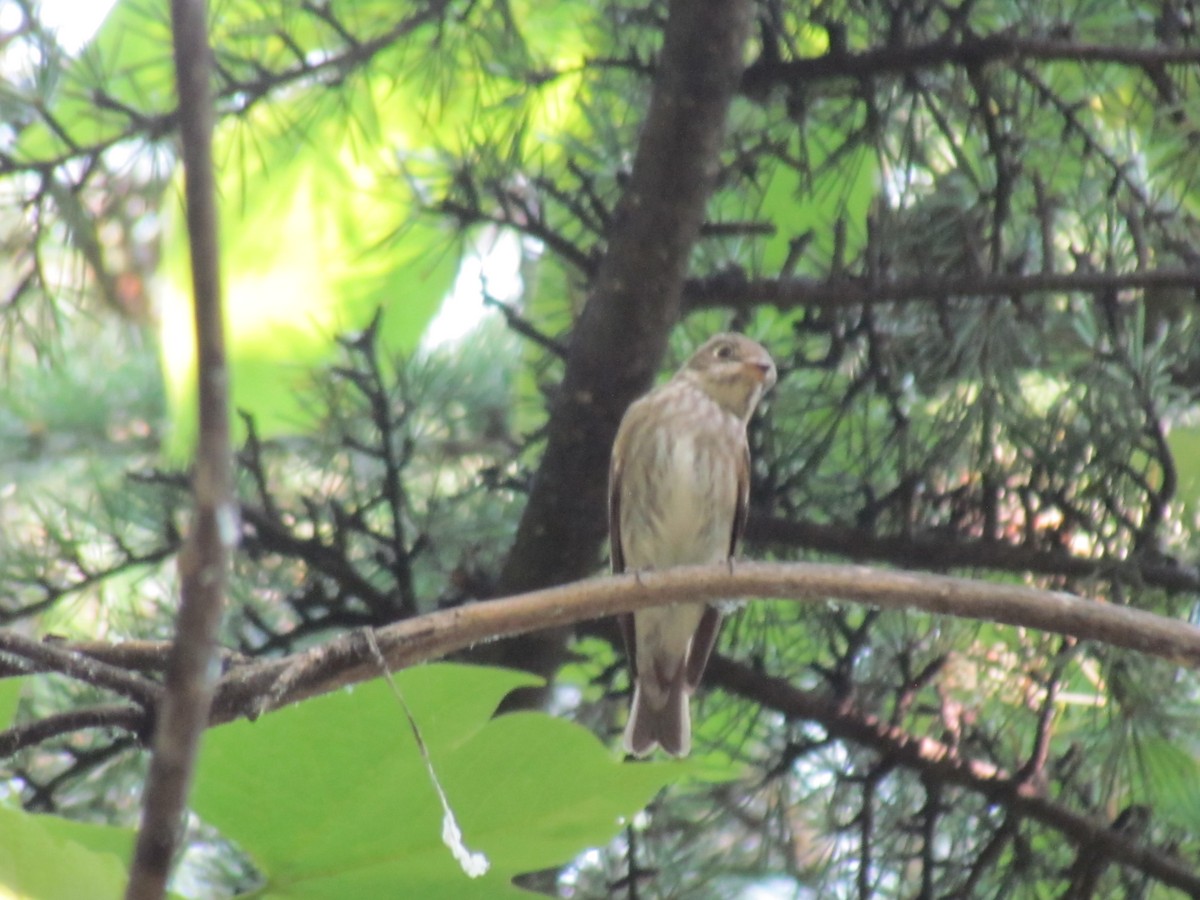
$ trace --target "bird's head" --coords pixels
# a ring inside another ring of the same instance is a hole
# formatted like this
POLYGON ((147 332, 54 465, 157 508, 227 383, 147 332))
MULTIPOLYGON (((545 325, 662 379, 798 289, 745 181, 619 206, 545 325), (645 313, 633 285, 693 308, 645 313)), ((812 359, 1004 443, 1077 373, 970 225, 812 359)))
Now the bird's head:
POLYGON ((762 395, 776 383, 777 373, 773 360, 761 345, 743 335, 734 333, 722 333, 713 336, 697 349, 681 370, 681 374, 692 379, 715 401, 724 409, 743 420, 748 420, 762 395))

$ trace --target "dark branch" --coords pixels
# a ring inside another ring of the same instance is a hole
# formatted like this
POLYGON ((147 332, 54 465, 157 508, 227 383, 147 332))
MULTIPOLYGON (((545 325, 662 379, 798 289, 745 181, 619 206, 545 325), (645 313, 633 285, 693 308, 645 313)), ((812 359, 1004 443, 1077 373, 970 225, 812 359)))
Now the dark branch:
POLYGON ((991 63, 1016 61, 1098 63, 1144 68, 1156 68, 1168 65, 1195 65, 1200 62, 1200 48, 1181 46, 1140 47, 1079 43, 1073 41, 1020 36, 1006 33, 910 45, 886 46, 852 54, 836 48, 818 57, 782 61, 760 60, 748 67, 742 79, 742 92, 759 97, 772 85, 796 85, 814 81, 841 78, 861 79, 876 76, 895 76, 947 66, 978 67, 991 63))
POLYGON ((1091 559, 1059 551, 1040 550, 997 541, 971 540, 923 534, 881 536, 867 529, 751 515, 745 537, 749 543, 781 545, 834 554, 849 559, 893 562, 910 568, 930 568, 941 570, 960 568, 988 569, 1077 578, 1105 577, 1175 592, 1200 592, 1200 569, 1194 566, 1155 559, 1132 558, 1124 560, 1091 559))
POLYGON ((22 661, 10 669, 15 675, 41 671, 54 671, 96 687, 112 691, 138 703, 146 710, 153 710, 161 695, 161 690, 157 684, 131 672, 84 654, 73 648, 61 647, 52 642, 36 641, 7 630, 0 630, 0 671, 4 670, 4 657, 15 657, 22 661))
POLYGON ((147 710, 131 705, 108 705, 90 707, 49 715, 31 722, 15 726, 0 732, 0 758, 10 756, 23 749, 36 746, 56 737, 71 735, 87 729, 119 729, 143 737, 151 716, 147 710))
POLYGON ((783 310, 806 306, 841 307, 870 303, 904 303, 956 297, 998 296, 1017 297, 1042 293, 1107 295, 1113 292, 1169 288, 1200 289, 1200 270, 1160 269, 1125 273, 1085 272, 1061 273, 1001 274, 964 277, 926 277, 874 283, 865 278, 844 278, 834 281, 800 278, 772 279, 749 279, 739 272, 726 272, 704 278, 689 279, 684 290, 684 306, 687 311, 716 307, 774 306, 783 310))

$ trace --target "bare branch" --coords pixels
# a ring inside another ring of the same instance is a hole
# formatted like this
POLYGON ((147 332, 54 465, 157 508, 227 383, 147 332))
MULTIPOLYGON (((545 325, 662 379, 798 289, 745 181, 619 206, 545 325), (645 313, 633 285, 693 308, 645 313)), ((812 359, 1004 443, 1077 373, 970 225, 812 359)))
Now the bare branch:
POLYGON ((835 280, 796 278, 774 279, 749 279, 737 271, 688 280, 684 292, 684 306, 687 311, 715 307, 771 306, 783 309, 811 306, 836 308, 868 303, 905 303, 955 297, 992 296, 1023 296, 1046 293, 1107 294, 1111 292, 1169 288, 1200 289, 1200 271, 1187 269, 1158 269, 1123 273, 1091 272, 1011 274, 998 274, 964 277, 926 277, 880 282, 864 278, 842 278, 835 280))
POLYGON ((152 710, 160 698, 161 690, 158 685, 125 669, 98 660, 74 648, 68 648, 55 643, 33 640, 9 630, 0 630, 0 663, 5 656, 18 658, 24 662, 14 667, 13 674, 25 674, 37 671, 54 671, 99 688, 110 690, 138 703, 146 710, 152 710))
POLYGON ((822 56, 782 61, 760 60, 747 68, 742 81, 741 90, 752 96, 761 96, 771 85, 803 83, 834 78, 864 78, 887 75, 899 75, 951 65, 979 67, 990 63, 1015 61, 1101 63, 1143 68, 1156 68, 1168 65, 1194 65, 1200 62, 1200 48, 1183 46, 1136 47, 1125 45, 1094 44, 1033 36, 1023 37, 1012 32, 964 38, 958 41, 940 40, 924 44, 885 46, 853 54, 837 47, 822 56))
MULTIPOLYGON (((96 640, 81 641, 57 641, 49 645, 64 653, 80 654, 106 664, 112 669, 124 672, 164 672, 167 667, 171 646, 171 642, 144 640, 127 640, 116 643, 96 640)), ((0 678, 50 671, 59 671, 101 688, 106 685, 90 677, 84 672, 78 676, 66 671, 61 666, 28 658, 8 665, 3 658, 8 632, 0 631, 0 678)), ((227 671, 235 664, 245 665, 253 662, 252 658, 222 647, 219 651, 221 672, 227 671)), ((21 638, 40 647, 47 646, 47 640, 36 642, 21 638)), ((145 682, 149 686, 158 688, 153 682, 145 682)), ((114 690, 126 693, 114 686, 114 690)))
MULTIPOLYGON (((590 580, 424 615, 375 630, 376 640, 390 668, 397 669, 434 659, 495 638, 514 636, 669 603, 745 597, 787 598, 806 602, 847 601, 885 609, 907 609, 1033 628, 1134 650, 1200 668, 1200 627, 1135 609, 1087 600, 1067 593, 935 575, 813 563, 741 563, 731 573, 725 565, 692 567, 590 580)), ((214 704, 213 722, 229 721, 375 677, 378 670, 360 633, 351 633, 287 658, 235 668, 221 681, 214 704)))
POLYGON ((784 546, 832 553, 854 560, 890 561, 911 568, 930 567, 940 569, 967 567, 1077 578, 1105 578, 1177 592, 1200 592, 1200 567, 1162 559, 1133 557, 1125 560, 1101 559, 1072 555, 1064 551, 1043 550, 996 540, 969 540, 929 534, 881 535, 869 529, 775 517, 751 515, 745 540, 751 544, 784 546))
POLYGON ((190 786, 200 737, 208 721, 214 687, 213 665, 230 564, 230 555, 239 529, 233 497, 233 458, 230 436, 227 368, 224 345, 212 145, 213 119, 211 77, 212 60, 207 31, 207 4, 202 0, 173 0, 171 8, 185 179, 186 211, 191 259, 198 368, 199 434, 194 481, 195 512, 190 535, 180 556, 181 602, 173 647, 168 662, 165 697, 158 711, 153 753, 143 795, 143 812, 126 896, 127 900, 159 900, 164 894, 190 786))
POLYGON ((74 734, 86 729, 118 729, 141 736, 152 717, 147 710, 133 705, 122 704, 118 705, 92 706, 50 715, 0 731, 0 758, 10 756, 25 748, 36 746, 51 738, 74 734))

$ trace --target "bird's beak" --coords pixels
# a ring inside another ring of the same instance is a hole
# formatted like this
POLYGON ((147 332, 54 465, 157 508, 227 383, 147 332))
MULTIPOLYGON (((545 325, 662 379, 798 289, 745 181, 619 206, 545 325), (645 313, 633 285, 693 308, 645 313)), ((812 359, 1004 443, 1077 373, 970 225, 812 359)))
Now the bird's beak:
POLYGON ((774 367, 770 363, 746 362, 745 367, 753 379, 769 388, 775 382, 774 367))

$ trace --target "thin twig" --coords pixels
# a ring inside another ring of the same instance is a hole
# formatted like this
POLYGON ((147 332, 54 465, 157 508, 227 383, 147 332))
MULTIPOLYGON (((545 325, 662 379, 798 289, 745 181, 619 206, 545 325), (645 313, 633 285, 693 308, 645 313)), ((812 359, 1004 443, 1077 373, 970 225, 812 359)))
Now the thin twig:
POLYGON ((97 660, 74 649, 47 642, 30 639, 9 630, 0 630, 0 661, 4 655, 18 658, 30 664, 22 673, 38 671, 54 671, 91 685, 113 691, 139 704, 146 710, 153 710, 161 695, 161 689, 157 684, 126 669, 97 660))
POLYGON ((85 729, 120 729, 141 737, 149 720, 147 711, 133 705, 121 704, 93 706, 49 715, 31 722, 16 725, 0 732, 0 758, 8 757, 25 748, 36 746, 47 740, 57 737, 74 734, 85 729))

